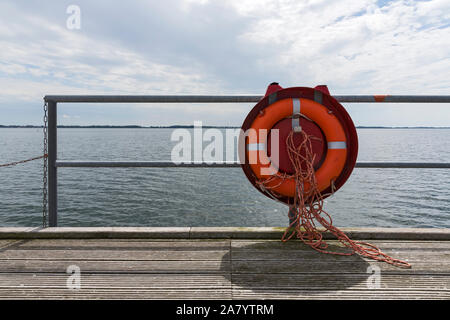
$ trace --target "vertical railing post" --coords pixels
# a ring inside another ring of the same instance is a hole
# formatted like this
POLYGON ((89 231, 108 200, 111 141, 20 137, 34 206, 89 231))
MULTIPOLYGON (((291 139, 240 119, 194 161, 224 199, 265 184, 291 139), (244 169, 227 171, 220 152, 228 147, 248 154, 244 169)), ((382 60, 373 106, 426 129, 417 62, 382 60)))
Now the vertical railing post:
POLYGON ((49 101, 48 104, 48 219, 49 219, 48 223, 49 227, 57 227, 57 169, 56 165, 57 155, 57 103, 54 101, 49 101))
POLYGON ((293 206, 289 206, 288 216, 289 220, 289 226, 293 228, 295 228, 297 225, 296 220, 297 214, 296 210, 293 206))

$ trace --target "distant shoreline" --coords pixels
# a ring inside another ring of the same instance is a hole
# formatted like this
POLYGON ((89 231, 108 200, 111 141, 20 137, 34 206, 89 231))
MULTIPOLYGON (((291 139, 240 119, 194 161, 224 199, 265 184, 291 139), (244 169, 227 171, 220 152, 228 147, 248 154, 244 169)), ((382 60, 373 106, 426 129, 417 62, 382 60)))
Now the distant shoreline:
MULTIPOLYGON (((181 128, 192 129, 195 127, 192 125, 182 125, 160 126, 150 126, 128 125, 120 125, 122 126, 114 125, 58 125, 58 128, 77 128, 83 129, 87 128, 104 129, 143 129, 174 129, 181 128)), ((385 126, 356 126, 357 129, 450 129, 450 127, 438 127, 416 126, 401 126, 397 127, 385 126)), ((42 128, 42 125, 38 126, 34 125, 0 125, 0 128, 42 128)), ((232 129, 237 129, 241 127, 235 126, 208 126, 206 125, 201 127, 204 128, 232 129)))

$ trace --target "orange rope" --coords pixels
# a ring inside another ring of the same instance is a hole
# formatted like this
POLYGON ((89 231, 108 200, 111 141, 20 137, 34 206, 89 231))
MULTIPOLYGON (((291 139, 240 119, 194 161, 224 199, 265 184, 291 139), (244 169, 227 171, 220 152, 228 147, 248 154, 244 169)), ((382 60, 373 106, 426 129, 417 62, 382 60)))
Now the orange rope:
MULTIPOLYGON (((411 265, 405 261, 393 258, 384 253, 374 245, 364 242, 351 240, 343 231, 332 225, 332 218, 327 212, 323 210, 323 197, 318 188, 313 165, 315 156, 312 151, 311 139, 315 138, 302 131, 296 134, 302 134, 302 142, 297 148, 294 143, 294 133, 292 130, 286 139, 288 154, 296 172, 290 176, 283 174, 276 174, 280 178, 295 178, 296 184, 296 192, 293 205, 291 207, 290 214, 294 213, 291 224, 282 237, 282 241, 287 241, 291 239, 295 236, 317 251, 329 254, 342 255, 352 255, 356 253, 375 260, 382 261, 395 266, 405 268, 411 268, 411 265), (341 244, 353 250, 350 252, 333 252, 327 250, 328 245, 323 239, 322 233, 317 228, 315 222, 320 223, 325 229, 333 234, 341 244), (310 187, 305 191, 303 187, 306 182, 310 187)), ((271 188, 263 186, 270 182, 270 178, 267 180, 258 182, 259 185, 271 190, 271 188)))

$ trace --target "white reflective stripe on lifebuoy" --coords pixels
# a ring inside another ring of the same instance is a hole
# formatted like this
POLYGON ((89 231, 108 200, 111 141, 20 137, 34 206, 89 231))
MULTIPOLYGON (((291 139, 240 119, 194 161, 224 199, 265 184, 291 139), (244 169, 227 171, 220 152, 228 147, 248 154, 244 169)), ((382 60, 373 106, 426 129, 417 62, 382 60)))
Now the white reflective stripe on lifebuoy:
POLYGON ((247 149, 248 151, 252 151, 265 150, 265 144, 263 143, 251 143, 247 145, 247 149))
POLYGON ((346 141, 331 141, 327 143, 328 149, 345 149, 347 148, 346 143, 346 141))
POLYGON ((293 107, 293 113, 292 111, 293 116, 297 115, 297 116, 292 118, 292 129, 295 131, 299 131, 301 130, 300 123, 300 109, 301 111, 300 99, 296 98, 294 98, 292 99, 293 107))

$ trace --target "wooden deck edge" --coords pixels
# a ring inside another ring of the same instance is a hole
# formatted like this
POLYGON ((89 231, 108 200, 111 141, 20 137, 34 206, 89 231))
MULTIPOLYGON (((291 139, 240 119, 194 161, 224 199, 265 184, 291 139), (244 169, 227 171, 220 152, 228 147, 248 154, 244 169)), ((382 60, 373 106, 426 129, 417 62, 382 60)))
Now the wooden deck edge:
POLYGON ((43 228, 22 228, 14 227, 12 228, 0 228, 0 239, 188 239, 190 235, 190 227, 125 227, 65 227, 43 228))
MULTIPOLYGON (((206 239, 274 239, 279 240, 285 231, 285 227, 67 227, 45 228, 7 227, 0 227, 0 239, 206 239)), ((445 229, 429 228, 341 228, 351 239, 362 240, 450 240, 450 228, 445 229)), ((323 234, 325 239, 332 239, 335 237, 328 232, 323 234)))

